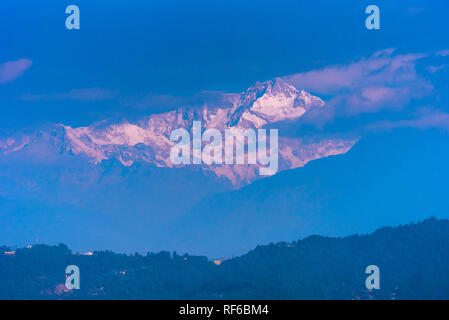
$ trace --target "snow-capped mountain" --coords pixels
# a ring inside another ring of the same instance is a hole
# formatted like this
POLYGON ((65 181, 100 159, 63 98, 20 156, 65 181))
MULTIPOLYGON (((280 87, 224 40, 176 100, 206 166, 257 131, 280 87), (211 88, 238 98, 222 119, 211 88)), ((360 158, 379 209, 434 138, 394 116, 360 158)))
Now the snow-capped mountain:
POLYGON ((254 127, 259 128, 269 123, 273 123, 285 120, 296 119, 300 117, 311 108, 324 106, 324 102, 319 98, 311 95, 303 90, 299 91, 278 77, 274 80, 261 83, 257 83, 242 93, 239 100, 229 113, 228 121, 225 123, 229 126, 239 125, 245 127, 254 127))
MULTIPOLYGON (((61 124, 56 125, 49 129, 40 131, 34 134, 12 137, 0 141, 0 150, 4 155, 16 152, 37 143, 47 143, 60 152, 85 157, 94 165, 108 159, 117 159, 125 166, 130 166, 137 162, 144 162, 159 167, 173 167, 170 158, 170 150, 175 143, 169 140, 171 132, 178 128, 192 129, 193 121, 201 121, 203 129, 215 128, 222 131, 231 128, 246 129, 250 128, 257 129, 283 121, 293 121, 298 119, 311 109, 324 107, 324 101, 302 90, 298 90, 281 79, 277 79, 256 84, 239 95, 231 95, 230 106, 218 107, 209 107, 206 103, 200 107, 181 107, 169 112, 151 115, 132 123, 125 120, 117 123, 99 122, 87 127, 74 128, 61 124)), ((280 131, 279 144, 279 171, 302 166, 311 160, 347 152, 354 144, 356 140, 334 139, 325 139, 312 143, 306 143, 302 138, 285 138, 280 131)), ((247 183, 258 178, 257 165, 202 165, 202 169, 218 176, 228 178, 235 186, 247 183)))

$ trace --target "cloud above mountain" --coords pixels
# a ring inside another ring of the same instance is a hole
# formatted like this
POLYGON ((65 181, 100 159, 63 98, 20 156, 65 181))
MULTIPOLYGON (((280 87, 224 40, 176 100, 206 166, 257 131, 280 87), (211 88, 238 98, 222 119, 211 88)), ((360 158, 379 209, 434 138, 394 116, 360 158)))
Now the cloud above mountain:
MULTIPOLYGON (((438 93, 432 81, 435 73, 445 69, 447 50, 438 51, 431 54, 423 53, 417 53, 397 54, 393 48, 378 51, 366 58, 362 58, 349 64, 328 66, 320 69, 285 76, 283 79, 295 86, 319 95, 326 95, 328 99, 324 108, 314 110, 304 117, 302 121, 322 128, 325 124, 343 119, 353 119, 360 125, 360 115, 375 115, 377 119, 372 119, 372 122, 392 122, 391 113, 405 114, 415 112, 419 102, 424 99, 434 99, 434 103, 438 98, 438 93), (386 119, 379 119, 383 113, 386 119), (421 65, 425 66, 421 71, 421 65)), ((437 118, 443 111, 432 115, 437 118)), ((439 126, 440 122, 431 121, 439 126)), ((371 126, 371 122, 363 125, 371 126)), ((425 104, 429 104, 428 100, 425 104)))
POLYGON ((120 91, 114 90, 103 89, 98 87, 93 87, 91 88, 75 89, 65 92, 61 93, 47 94, 25 94, 20 97, 24 100, 30 101, 43 100, 61 100, 84 101, 95 101, 112 99, 118 95, 120 91))
POLYGON ((428 94, 432 91, 433 87, 431 83, 416 72, 416 65, 419 60, 427 57, 427 54, 406 54, 394 55, 395 49, 387 49, 376 52, 368 58, 363 58, 347 65, 338 65, 287 76, 283 78, 297 87, 303 88, 317 94, 333 95, 328 107, 333 108, 338 105, 343 106, 340 111, 348 115, 356 115, 362 113, 377 112, 384 109, 401 109, 413 98, 418 98, 428 94))
MULTIPOLYGON (((373 123, 393 121, 392 115, 399 115, 398 119, 403 119, 410 115, 418 107, 425 105, 439 106, 437 102, 440 86, 434 80, 445 76, 449 64, 447 50, 443 48, 430 53, 398 53, 393 48, 376 51, 369 56, 338 65, 329 65, 319 69, 311 70, 281 77, 286 82, 293 85, 299 90, 305 90, 325 100, 324 107, 310 109, 296 124, 300 128, 307 124, 322 132, 324 127, 345 121, 343 131, 354 131, 358 134, 373 123), (423 98, 429 101, 422 102, 423 98)), ((191 95, 163 94, 150 90, 130 90, 123 87, 115 89, 105 89, 103 84, 90 87, 77 89, 69 89, 52 92, 23 93, 16 96, 31 107, 41 100, 39 107, 44 113, 50 110, 56 115, 75 114, 75 109, 81 120, 72 121, 74 117, 63 116, 61 122, 77 125, 87 125, 92 122, 88 118, 97 121, 108 118, 116 118, 137 119, 147 115, 172 111, 182 107, 201 108, 206 105, 208 109, 229 108, 234 104, 240 93, 225 93, 228 91, 204 91, 191 95), (65 110, 59 108, 59 100, 67 101, 65 110), (92 103, 95 103, 95 113, 92 113, 92 103)), ((2 71, 8 79, 19 72, 20 62, 15 69, 10 65, 6 68, 2 64, 2 71)))
POLYGON ((423 130, 431 128, 436 128, 446 130, 449 132, 449 113, 445 112, 441 110, 436 110, 432 108, 423 108, 419 113, 407 119, 402 119, 395 121, 384 121, 371 125, 369 129, 378 131, 381 130, 391 130, 397 128, 414 128, 423 130))
POLYGON ((0 64, 0 83, 2 84, 6 83, 11 82, 23 75, 25 71, 29 69, 32 65, 32 61, 28 59, 18 59, 20 60, 13 61, 9 61, 2 64, 0 64))
MULTIPOLYGON (((300 90, 305 90, 317 95, 327 95, 331 96, 323 110, 315 110, 308 115, 309 118, 314 117, 313 113, 318 113, 315 117, 322 121, 332 120, 335 112, 349 117, 363 113, 372 113, 387 109, 400 110, 413 99, 428 95, 433 89, 432 83, 427 79, 416 72, 416 64, 429 56, 423 53, 395 54, 395 49, 390 49, 379 50, 367 58, 362 58, 349 64, 328 66, 324 68, 280 77, 285 81, 293 85, 300 90)), ((166 94, 151 93, 144 95, 134 95, 122 97, 125 105, 134 109, 145 110, 164 111, 185 105, 198 106, 206 103, 210 105, 214 103, 218 105, 225 103, 232 95, 217 91, 205 91, 189 97, 183 97, 166 94)), ((437 54, 444 57, 444 50, 437 54)), ((433 72, 439 71, 432 69, 433 72)))
POLYGON ((428 56, 424 54, 416 54, 394 55, 394 49, 385 49, 374 53, 370 58, 363 58, 355 62, 345 65, 328 66, 322 69, 295 74, 285 77, 286 80, 296 86, 321 94, 334 94, 339 92, 344 89, 351 90, 355 88, 373 86, 383 86, 387 85, 396 86, 418 80, 418 75, 416 74, 415 65, 418 60, 428 56))
POLYGON ((449 56, 449 49, 445 49, 447 50, 441 50, 436 53, 437 55, 442 56, 449 56))

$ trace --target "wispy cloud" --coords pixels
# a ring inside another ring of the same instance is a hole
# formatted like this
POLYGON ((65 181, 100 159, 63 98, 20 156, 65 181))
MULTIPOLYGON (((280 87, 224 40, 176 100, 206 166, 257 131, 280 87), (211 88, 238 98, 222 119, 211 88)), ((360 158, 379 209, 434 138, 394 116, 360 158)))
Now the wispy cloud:
POLYGON ((32 101, 39 100, 63 100, 86 101, 95 101, 111 99, 116 97, 119 93, 119 91, 115 90, 102 89, 97 87, 92 88, 78 89, 74 89, 67 92, 62 93, 48 94, 25 94, 20 97, 24 100, 32 101))
POLYGON ((230 94, 219 91, 204 91, 191 96, 183 96, 185 97, 162 94, 153 94, 151 93, 144 95, 125 96, 123 99, 123 104, 128 107, 138 110, 153 112, 162 112, 172 110, 178 107, 200 107, 207 104, 208 108, 225 107, 231 106, 232 101, 236 99, 237 94, 230 94))
POLYGON ((18 59, 20 60, 13 61, 9 61, 0 65, 0 83, 7 83, 13 81, 22 75, 25 71, 31 67, 32 63, 32 61, 28 59, 18 59))
POLYGON ((414 117, 409 119, 405 119, 394 121, 384 121, 373 124, 369 126, 369 130, 389 130, 397 128, 411 128, 424 129, 435 128, 444 129, 449 131, 449 113, 439 110, 430 110, 430 111, 420 115, 414 117))
POLYGON ((292 75, 285 77, 285 80, 300 88, 303 88, 321 94, 333 94, 338 93, 343 90, 353 90, 370 86, 397 86, 418 80, 417 74, 415 70, 415 65, 417 60, 427 56, 424 54, 419 54, 393 55, 395 49, 387 49, 374 53, 370 58, 364 58, 348 65, 338 66, 332 66, 321 69, 292 75))
POLYGON ((291 75, 283 78, 298 88, 304 89, 316 94, 325 94, 331 96, 326 107, 319 111, 318 115, 309 115, 312 122, 316 120, 321 122, 325 119, 330 120, 335 116, 355 116, 362 113, 374 113, 384 110, 391 110, 398 111, 404 108, 412 99, 424 97, 432 92, 433 86, 429 81, 416 73, 416 65, 419 60, 426 58, 428 54, 395 54, 395 49, 387 49, 376 52, 368 58, 363 58, 350 64, 331 66, 316 70, 291 75))
POLYGON ((441 56, 449 56, 449 49, 445 50, 442 50, 437 52, 436 55, 441 56))
POLYGON ((447 64, 442 64, 444 65, 439 65, 435 66, 431 65, 427 67, 427 69, 431 74, 432 72, 432 74, 444 69, 446 69, 449 65, 447 64))

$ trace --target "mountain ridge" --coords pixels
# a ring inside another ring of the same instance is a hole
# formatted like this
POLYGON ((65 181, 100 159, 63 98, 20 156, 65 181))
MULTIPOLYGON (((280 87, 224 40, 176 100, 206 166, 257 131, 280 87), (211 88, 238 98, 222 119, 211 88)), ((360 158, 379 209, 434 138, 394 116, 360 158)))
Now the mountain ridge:
MULTIPOLYGON (((38 141, 45 142, 55 147, 61 153, 65 152, 75 156, 83 156, 91 163, 98 164, 107 159, 114 158, 118 160, 125 166, 130 166, 136 162, 144 162, 159 167, 173 167, 170 158, 170 151, 175 143, 169 139, 173 130, 180 128, 191 130, 193 121, 201 121, 203 129, 214 128, 221 131, 232 128, 241 129, 257 129, 283 121, 295 121, 312 108, 320 108, 324 106, 324 101, 292 86, 277 77, 276 79, 256 84, 240 94, 238 98, 229 99, 231 106, 208 108, 207 102, 197 107, 180 107, 175 110, 163 113, 150 115, 134 122, 129 122, 125 119, 119 122, 110 123, 103 121, 84 127, 73 128, 67 125, 58 124, 39 131, 33 135, 26 135, 0 140, 0 152, 4 155, 17 152, 38 141)), ((303 138, 283 137, 282 132, 279 141, 279 171, 302 166, 311 160, 347 152, 358 139, 334 138, 323 138, 313 143, 305 142, 303 138)), ((258 165, 234 165, 210 166, 202 164, 201 169, 214 173, 218 177, 223 177, 229 180, 237 187, 250 183, 259 178, 257 171, 258 165)))

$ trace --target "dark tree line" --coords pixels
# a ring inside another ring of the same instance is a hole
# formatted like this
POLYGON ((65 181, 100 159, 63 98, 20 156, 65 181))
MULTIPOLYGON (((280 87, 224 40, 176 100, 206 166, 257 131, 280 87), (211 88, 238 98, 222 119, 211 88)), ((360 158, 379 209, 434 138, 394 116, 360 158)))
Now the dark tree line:
POLYGON ((291 243, 281 243, 259 246, 243 256, 227 260, 218 265, 204 257, 165 252, 127 255, 104 251, 99 251, 90 256, 73 254, 66 245, 61 244, 57 246, 37 245, 30 248, 17 249, 14 256, 2 254, 12 249, 4 246, 0 247, 0 299, 226 299, 449 299, 449 220, 439 220, 432 218, 419 223, 393 228, 383 228, 369 235, 356 235, 344 238, 332 238, 313 236, 291 243), (81 289, 69 291, 65 289, 65 267, 74 264, 80 268, 81 289), (380 268, 380 290, 367 290, 365 286, 365 267, 373 264, 380 268))

